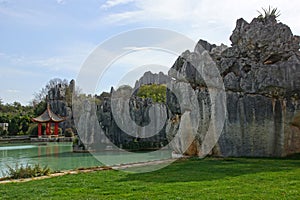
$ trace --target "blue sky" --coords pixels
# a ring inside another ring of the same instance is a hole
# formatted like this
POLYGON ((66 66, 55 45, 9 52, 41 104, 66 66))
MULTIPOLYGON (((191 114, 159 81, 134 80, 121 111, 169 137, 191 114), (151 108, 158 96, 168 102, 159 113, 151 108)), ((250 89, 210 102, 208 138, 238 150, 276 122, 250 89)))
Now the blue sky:
MULTIPOLYGON (((83 63, 93 49, 109 38, 122 32, 138 28, 150 27, 165 28, 181 33, 196 41, 203 39, 213 43, 230 45, 229 37, 235 26, 236 19, 244 17, 249 23, 253 17, 258 15, 257 10, 269 6, 278 7, 281 13, 279 20, 290 26, 294 34, 300 35, 300 28, 299 21, 300 17, 299 8, 300 4, 297 0, 283 1, 275 0, 271 1, 263 0, 244 1, 236 0, 221 1, 201 0, 163 0, 159 1, 151 0, 68 0, 0 0, 0 98, 6 103, 17 101, 27 105, 33 98, 33 94, 41 89, 52 78, 59 78, 71 80, 76 78, 83 63)), ((106 89, 115 84, 113 79, 108 77, 109 81, 101 82, 99 88, 106 89)), ((122 64, 113 67, 109 73, 111 77, 122 70, 122 64)), ((165 65, 171 65, 175 58, 168 58, 165 65)), ((133 62, 128 57, 124 62, 133 62)))

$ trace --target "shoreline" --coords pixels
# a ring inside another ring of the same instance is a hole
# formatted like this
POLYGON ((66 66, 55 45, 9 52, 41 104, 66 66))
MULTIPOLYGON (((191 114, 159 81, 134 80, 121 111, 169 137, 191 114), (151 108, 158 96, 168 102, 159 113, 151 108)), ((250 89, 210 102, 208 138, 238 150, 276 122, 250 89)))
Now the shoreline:
POLYGON ((4 144, 9 143, 7 144, 14 143, 28 143, 45 142, 73 142, 73 137, 41 137, 41 138, 26 136, 15 136, 11 137, 4 137, 6 138, 0 137, 0 144, 4 144))
POLYGON ((166 159, 164 160, 158 160, 143 162, 132 163, 122 164, 111 166, 97 166, 84 168, 80 168, 69 170, 65 170, 57 172, 54 172, 47 176, 42 176, 29 178, 13 179, 9 179, 6 177, 0 178, 0 184, 14 183, 27 182, 31 181, 40 180, 56 177, 72 174, 86 173, 98 171, 111 170, 122 170, 133 167, 141 167, 151 165, 157 165, 175 161, 179 159, 166 159))

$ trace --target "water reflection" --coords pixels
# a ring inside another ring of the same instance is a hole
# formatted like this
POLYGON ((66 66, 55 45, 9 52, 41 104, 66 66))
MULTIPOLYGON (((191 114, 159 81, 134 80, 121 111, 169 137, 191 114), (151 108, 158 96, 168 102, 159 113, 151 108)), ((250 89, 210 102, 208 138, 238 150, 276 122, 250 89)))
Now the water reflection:
POLYGON ((114 165, 124 163, 129 163, 144 162, 152 160, 171 158, 171 151, 150 152, 148 153, 134 154, 115 151, 93 152, 94 156, 89 153, 73 153, 72 143, 68 143, 47 143, 25 144, 0 144, 0 177, 3 177, 3 172, 6 172, 8 170, 7 166, 15 167, 17 163, 19 165, 24 165, 28 164, 30 165, 39 164, 42 166, 46 166, 50 167, 53 171, 74 169, 84 167, 100 166, 104 165, 97 160, 103 161, 106 165, 114 165))
POLYGON ((91 154, 87 153, 72 153, 72 143, 40 143, 38 144, 4 144, 0 145, 0 177, 4 175, 2 174, 8 170, 7 166, 15 167, 16 164, 21 165, 27 165, 25 164, 33 165, 38 163, 43 166, 47 165, 53 170, 60 170, 75 169, 81 167, 101 166, 101 163, 94 158, 91 154))

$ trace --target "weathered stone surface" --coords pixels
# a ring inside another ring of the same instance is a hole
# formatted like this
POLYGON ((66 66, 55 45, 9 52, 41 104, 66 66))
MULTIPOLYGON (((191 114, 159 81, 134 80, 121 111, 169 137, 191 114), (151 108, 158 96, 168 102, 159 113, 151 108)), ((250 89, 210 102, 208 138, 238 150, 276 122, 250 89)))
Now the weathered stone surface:
MULTIPOLYGON (((211 151, 211 155, 224 156, 282 156, 300 152, 300 68, 299 37, 293 35, 289 27, 276 21, 275 17, 271 16, 266 18, 254 18, 250 24, 243 19, 238 20, 230 39, 232 43, 231 47, 213 45, 203 40, 199 41, 193 52, 185 51, 176 61, 169 71, 167 76, 161 73, 155 74, 148 72, 136 82, 134 89, 127 87, 97 97, 100 103, 96 106, 96 111, 86 103, 80 103, 80 110, 76 113, 85 113, 76 120, 81 128, 79 131, 84 133, 83 140, 88 144, 101 140, 102 144, 109 144, 109 140, 117 146, 127 149, 135 149, 160 147, 169 141, 169 145, 176 153, 191 155, 204 156, 209 145, 205 142, 208 137, 212 119, 216 117, 214 106, 225 102, 214 102, 212 96, 217 95, 209 92, 220 90, 215 83, 219 81, 215 74, 220 74, 223 79, 226 96, 226 111, 220 114, 226 116, 221 136, 211 151), (150 99, 142 99, 135 96, 133 92, 143 84, 168 84, 166 105, 153 103, 150 99), (144 137, 151 132, 155 132, 159 130, 159 134, 149 137, 144 137), (165 118, 165 111, 167 115, 167 123, 158 120, 165 118), (152 124, 149 132, 145 131, 148 124, 152 124), (213 68, 214 64, 218 69, 217 73, 213 68), (121 118, 124 112, 128 117, 121 118), (94 127, 95 122, 100 126, 94 127), (134 135, 128 134, 128 130, 134 135)), ((68 106, 60 102, 62 95, 56 95, 57 91, 55 91, 56 100, 52 102, 54 109, 69 116, 68 106)), ((212 139, 218 135, 211 135, 212 139)))
POLYGON ((153 84, 167 84, 171 79, 172 78, 168 76, 161 72, 158 73, 158 74, 147 71, 149 72, 145 72, 143 76, 135 83, 134 90, 137 90, 140 86, 144 85, 153 84))
MULTIPOLYGON (((205 61, 201 60, 199 55, 206 51, 218 66, 219 72, 223 78, 226 94, 227 115, 221 136, 211 154, 222 156, 283 156, 293 153, 300 152, 300 142, 299 117, 296 116, 300 109, 299 103, 300 87, 300 68, 299 37, 293 35, 289 27, 276 21, 275 17, 271 16, 266 18, 254 18, 250 24, 242 19, 237 20, 236 27, 231 36, 232 46, 228 48, 223 45, 219 47, 200 40, 193 52, 186 51, 179 57, 169 72, 170 76, 178 82, 189 83, 197 94, 198 98, 200 117, 196 139, 197 144, 193 143, 193 153, 197 148, 197 154, 201 156, 202 143, 207 130, 211 114, 212 102, 210 102, 210 95, 205 88, 207 87, 205 82, 186 58, 188 58, 201 66, 205 61)), ((182 113, 179 103, 170 91, 167 95, 167 103, 171 117, 167 126, 167 137, 172 139, 180 130, 182 113), (173 118, 177 119, 175 124, 173 118)), ((181 150, 184 145, 178 142, 173 148, 178 153, 186 153, 181 150)))
POLYGON ((60 123, 59 126, 63 131, 68 128, 72 128, 72 130, 76 131, 73 118, 72 106, 71 102, 72 92, 75 91, 75 81, 71 80, 69 85, 67 86, 63 86, 60 84, 55 85, 55 87, 50 89, 48 92, 47 98, 48 102, 50 105, 51 109, 54 113, 66 118, 66 121, 60 123), (68 102, 67 98, 71 98, 68 102), (66 94, 66 91, 70 93, 66 94))
MULTIPOLYGON (((161 103, 153 103, 151 99, 143 99, 134 95, 134 89, 127 87, 121 87, 116 92, 113 88, 110 94, 104 98, 100 98, 101 102, 97 107, 97 114, 99 123, 106 136, 114 145, 127 149, 142 149, 159 148, 167 143, 165 127, 167 125, 163 119, 167 120, 167 113, 166 106, 161 103)), ((161 73, 157 74, 153 74, 150 72, 146 72, 142 78, 136 83, 135 88, 137 88, 144 84, 166 84, 171 78, 161 73)))

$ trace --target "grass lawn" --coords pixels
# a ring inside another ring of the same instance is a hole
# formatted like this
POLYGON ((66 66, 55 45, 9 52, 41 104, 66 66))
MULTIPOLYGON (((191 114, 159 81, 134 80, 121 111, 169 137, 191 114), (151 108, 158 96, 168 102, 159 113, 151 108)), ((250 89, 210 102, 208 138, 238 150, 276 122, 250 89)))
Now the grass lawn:
POLYGON ((86 173, 82 173, 75 175, 68 175, 46 179, 33 181, 22 183, 16 183, 0 184, 0 199, 169 199, 276 199, 300 199, 300 156, 287 159, 243 158, 235 158, 225 159, 207 158, 203 160, 193 158, 191 159, 178 161, 167 167, 157 171, 141 174, 135 174, 111 170, 86 173))

